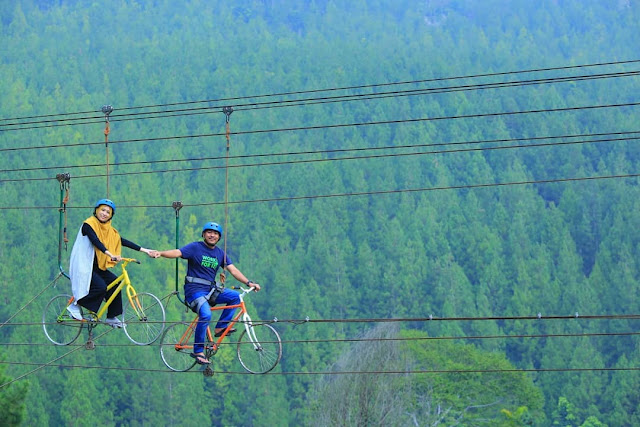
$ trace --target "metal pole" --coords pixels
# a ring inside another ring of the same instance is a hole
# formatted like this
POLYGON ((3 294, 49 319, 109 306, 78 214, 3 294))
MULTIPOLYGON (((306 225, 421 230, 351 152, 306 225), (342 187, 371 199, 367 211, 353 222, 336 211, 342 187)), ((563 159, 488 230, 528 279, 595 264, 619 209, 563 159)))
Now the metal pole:
POLYGON ((61 174, 57 174, 56 179, 60 182, 59 223, 59 230, 58 259, 58 264, 60 273, 69 279, 69 276, 64 270, 62 266, 62 250, 63 242, 66 231, 64 224, 64 216, 66 212, 66 204, 64 194, 68 187, 70 180, 70 174, 66 173, 61 174))
MULTIPOLYGON (((175 211, 176 219, 176 242, 175 244, 176 248, 179 248, 179 211, 183 206, 181 201, 174 201, 172 205, 175 211)), ((175 280, 176 296, 182 303, 186 302, 180 297, 179 290, 179 259, 176 259, 175 266, 175 280)))

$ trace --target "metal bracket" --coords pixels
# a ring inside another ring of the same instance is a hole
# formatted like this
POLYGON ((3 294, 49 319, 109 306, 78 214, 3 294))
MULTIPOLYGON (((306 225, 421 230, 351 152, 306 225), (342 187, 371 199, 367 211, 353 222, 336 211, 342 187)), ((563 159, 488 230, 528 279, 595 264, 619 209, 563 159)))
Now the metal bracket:
POLYGON ((234 110, 233 111, 233 107, 229 106, 225 106, 222 110, 223 112, 226 116, 226 122, 228 123, 230 119, 230 116, 234 110))
POLYGON ((101 109, 102 112, 105 116, 105 118, 108 122, 109 115, 113 112, 114 108, 110 105, 103 105, 101 109))
POLYGON ((70 175, 71 174, 67 173, 56 174, 56 178, 60 183, 67 182, 70 180, 70 175))

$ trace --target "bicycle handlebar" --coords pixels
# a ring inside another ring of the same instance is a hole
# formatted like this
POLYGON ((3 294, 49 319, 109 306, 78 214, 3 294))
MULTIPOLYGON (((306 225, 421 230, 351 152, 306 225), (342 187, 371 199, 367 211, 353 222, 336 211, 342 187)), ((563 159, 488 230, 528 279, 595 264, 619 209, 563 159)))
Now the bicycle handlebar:
MULTIPOLYGON (((121 262, 125 263, 123 264, 125 265, 131 262, 133 262, 137 264, 141 264, 141 262, 136 259, 132 258, 129 258, 121 257, 120 263, 121 262)), ((116 260, 112 257, 111 259, 114 261, 116 260)))
POLYGON ((255 290, 255 288, 253 287, 246 288, 241 286, 232 286, 229 288, 237 290, 241 290, 245 293, 247 293, 251 292, 255 290))
POLYGON ((249 287, 235 286, 231 286, 230 289, 240 290, 241 292, 239 296, 241 300, 243 300, 244 296, 249 293, 256 290, 255 289, 254 287, 249 287))

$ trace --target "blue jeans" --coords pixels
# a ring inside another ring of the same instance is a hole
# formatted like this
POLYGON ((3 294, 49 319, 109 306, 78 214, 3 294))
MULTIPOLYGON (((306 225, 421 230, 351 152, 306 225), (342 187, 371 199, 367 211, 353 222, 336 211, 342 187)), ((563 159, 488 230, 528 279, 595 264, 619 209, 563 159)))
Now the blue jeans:
MULTIPOLYGON (((193 353, 200 353, 204 351, 204 344, 206 340, 206 331, 211 319, 212 312, 209 304, 202 304, 198 313, 199 321, 195 329, 194 346, 193 353)), ((217 297, 214 304, 223 304, 230 305, 239 304, 240 302, 239 294, 235 291, 228 289, 224 289, 217 297)), ((232 319, 236 309, 234 308, 221 310, 222 312, 218 322, 214 328, 226 328, 228 322, 232 319)), ((196 292, 192 297, 194 300, 202 296, 207 296, 207 292, 196 292)))

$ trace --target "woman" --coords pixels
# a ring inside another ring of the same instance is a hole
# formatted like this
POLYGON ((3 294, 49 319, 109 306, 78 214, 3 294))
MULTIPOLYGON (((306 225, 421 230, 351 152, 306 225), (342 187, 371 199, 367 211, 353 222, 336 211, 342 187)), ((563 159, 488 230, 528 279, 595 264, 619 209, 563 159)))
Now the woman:
MULTIPOLYGON (((115 274, 108 270, 121 260, 121 247, 124 246, 144 253, 153 258, 157 257, 157 251, 146 249, 121 237, 118 232, 111 224, 116 208, 115 204, 109 199, 101 199, 95 204, 93 215, 85 220, 80 229, 73 247, 70 259, 70 275, 74 302, 67 309, 76 320, 83 320, 78 304, 94 313, 98 311, 103 300, 109 299, 116 287, 107 290, 107 285, 117 278, 115 274)), ((123 313, 121 293, 118 293, 108 308, 105 323, 115 328, 120 328, 124 326, 124 322, 117 317, 123 313)))

